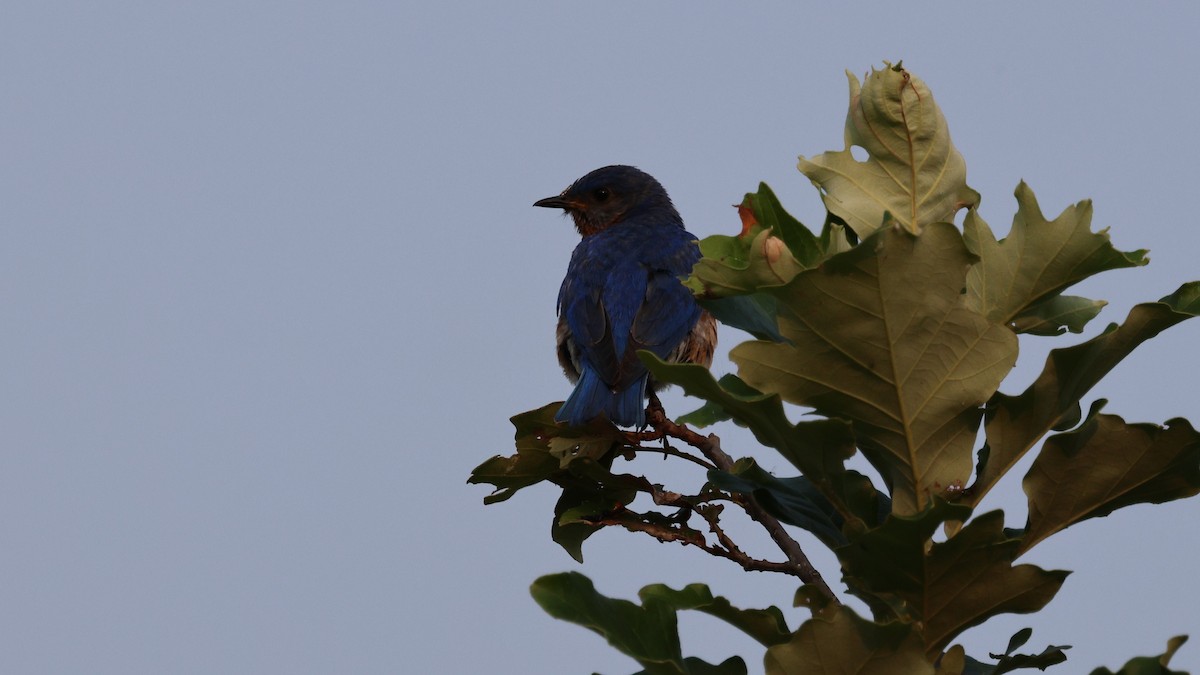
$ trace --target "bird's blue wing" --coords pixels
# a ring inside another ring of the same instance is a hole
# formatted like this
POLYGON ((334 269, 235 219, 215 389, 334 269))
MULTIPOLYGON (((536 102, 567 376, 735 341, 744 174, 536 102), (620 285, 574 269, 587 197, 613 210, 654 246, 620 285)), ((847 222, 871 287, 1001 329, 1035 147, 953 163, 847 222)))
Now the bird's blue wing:
POLYGON ((648 349, 663 359, 685 338, 700 316, 701 310, 689 290, 680 282, 680 277, 688 273, 699 255, 694 243, 688 242, 687 246, 680 248, 676 254, 662 261, 659 267, 650 271, 643 302, 637 313, 630 331, 632 344, 629 356, 636 359, 636 349, 648 349))
POLYGON ((609 331, 608 320, 602 301, 603 285, 595 278, 569 273, 559 291, 558 310, 561 317, 565 320, 570 333, 578 346, 587 357, 592 346, 600 343, 609 331))
POLYGON ((611 275, 569 275, 560 292, 559 310, 567 329, 567 337, 579 357, 579 378, 575 388, 556 416, 557 420, 579 425, 602 413, 615 423, 625 426, 636 426, 644 423, 642 407, 645 395, 645 370, 629 370, 633 364, 620 359, 629 342, 629 330, 638 305, 637 300, 645 294, 645 274, 617 274, 618 284, 611 275))
POLYGON ((701 312, 690 291, 681 284, 680 277, 688 273, 699 256, 698 248, 690 236, 681 231, 682 239, 642 241, 644 248, 625 260, 607 275, 599 295, 592 294, 566 317, 587 359, 606 384, 616 391, 623 390, 648 372, 636 355, 637 350, 647 349, 664 359, 685 338, 698 319, 701 312))
POLYGON ((630 331, 646 293, 648 276, 641 266, 595 280, 574 278, 568 288, 565 284, 560 297, 560 310, 586 365, 591 368, 610 391, 622 391, 645 371, 631 368, 634 364, 627 361, 624 357, 630 345, 630 331))
POLYGON ((640 423, 647 371, 635 353, 644 348, 665 359, 687 335, 702 313, 690 292, 679 280, 688 273, 700 253, 692 237, 681 231, 681 238, 647 238, 619 248, 621 255, 580 255, 573 263, 559 294, 559 309, 581 358, 580 381, 560 413, 563 419, 582 420, 605 410, 611 419, 627 425, 640 423))

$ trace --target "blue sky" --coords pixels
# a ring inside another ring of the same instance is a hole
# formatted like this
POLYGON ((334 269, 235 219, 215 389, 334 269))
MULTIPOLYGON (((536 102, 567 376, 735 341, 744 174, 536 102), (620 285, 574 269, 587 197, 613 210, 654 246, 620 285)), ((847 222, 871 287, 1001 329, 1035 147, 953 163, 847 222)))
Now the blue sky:
MULTIPOLYGON (((846 76, 898 58, 934 90, 992 227, 1006 229, 1018 180, 1029 181, 1048 215, 1088 196, 1119 249, 1151 248, 1150 267, 1104 274, 1078 291, 1111 301, 1087 335, 1199 275, 1194 215, 1200 79, 1194 66, 1196 6, 1045 3, 805 6, 701 3, 11 3, 0 23, 0 298, 6 319, 0 343, 0 647, 8 673, 631 673, 637 666, 583 629, 549 619, 530 600, 526 586, 541 573, 580 568, 607 594, 630 598, 643 584, 705 582, 740 605, 789 604, 793 583, 614 531, 589 539, 581 568, 548 539, 552 490, 534 488, 499 506, 483 507, 484 488, 463 483, 474 465, 511 447, 510 415, 564 397, 569 389, 553 358, 554 299, 576 235, 567 220, 529 205, 599 165, 633 163, 661 179, 695 235, 735 232, 740 196, 766 180, 799 219, 816 226, 824 214, 813 187, 795 170, 796 157, 842 147, 846 76)), ((1161 651, 1168 637, 1186 631, 1200 642, 1195 566, 1200 499, 1091 520, 1037 547, 1026 561, 1076 571, 1045 613, 993 620, 965 636, 971 654, 1000 650, 1015 629, 1033 626, 1032 647, 1071 643, 1069 673, 1161 651)), ((1194 383, 1200 324, 1185 323, 1147 344, 1091 393, 1131 421, 1200 420, 1194 383)), ((756 645, 704 617, 684 617, 684 650, 716 661, 739 652, 761 673, 756 645)), ((1048 341, 1026 341, 1010 392, 1038 372, 1048 341)), ((1019 480, 1011 480, 984 505, 1007 508, 1010 526, 1024 520, 1019 480)), ((1200 671, 1200 646, 1189 644, 1176 656, 1175 667, 1200 671)), ((719 429, 731 453, 756 454, 747 436, 719 429)), ((817 565, 834 581, 837 564, 808 544, 817 565)), ((664 399, 670 413, 691 407, 676 392, 664 399)), ((721 352, 742 338, 726 330, 721 352)), ((671 478, 673 464, 646 466, 671 478)))

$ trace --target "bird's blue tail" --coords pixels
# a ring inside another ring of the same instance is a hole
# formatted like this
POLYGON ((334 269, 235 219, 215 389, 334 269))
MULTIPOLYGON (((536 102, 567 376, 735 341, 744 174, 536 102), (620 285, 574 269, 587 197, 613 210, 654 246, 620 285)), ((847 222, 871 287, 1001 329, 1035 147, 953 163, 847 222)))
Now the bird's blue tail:
POLYGON ((621 392, 613 393, 591 368, 585 367, 576 386, 555 417, 556 421, 565 422, 573 426, 580 426, 602 413, 614 424, 624 427, 640 427, 645 425, 645 413, 644 406, 647 377, 645 375, 621 392))

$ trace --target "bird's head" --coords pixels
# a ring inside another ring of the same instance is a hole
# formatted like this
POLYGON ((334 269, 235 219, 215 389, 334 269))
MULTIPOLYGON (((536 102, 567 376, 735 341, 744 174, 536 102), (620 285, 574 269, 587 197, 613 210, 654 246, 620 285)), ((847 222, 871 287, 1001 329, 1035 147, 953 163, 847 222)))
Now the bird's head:
POLYGON ((632 166, 614 165, 597 169, 580 178, 558 195, 536 201, 533 206, 553 208, 561 208, 572 217, 580 234, 586 237, 608 228, 635 214, 659 212, 675 222, 680 222, 679 216, 662 185, 650 175, 632 166))

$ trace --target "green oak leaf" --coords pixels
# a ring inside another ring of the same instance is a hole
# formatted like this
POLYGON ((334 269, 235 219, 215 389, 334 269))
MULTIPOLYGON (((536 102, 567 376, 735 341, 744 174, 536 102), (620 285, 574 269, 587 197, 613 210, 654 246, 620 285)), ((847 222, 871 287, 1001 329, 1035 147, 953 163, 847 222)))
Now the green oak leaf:
POLYGON ((759 290, 785 283, 803 268, 789 250, 786 244, 769 229, 754 227, 746 234, 737 236, 713 235, 699 242, 703 257, 696 264, 684 283, 696 296, 702 306, 723 324, 746 331, 757 338, 778 341, 785 340, 778 332, 776 319, 777 302, 774 297, 759 290))
POLYGON ((1167 649, 1162 655, 1155 657, 1137 657, 1129 661, 1119 670, 1115 673, 1107 668, 1098 668, 1092 671, 1090 675, 1189 675, 1185 672, 1173 670, 1167 667, 1174 654, 1189 638, 1185 635, 1179 635, 1168 640, 1167 649))
POLYGON ((1052 350, 1040 375, 1024 392, 1016 396, 997 393, 988 404, 985 418, 986 446, 978 468, 976 482, 964 493, 969 504, 977 504, 1006 472, 1050 430, 1064 428, 1064 420, 1078 417, 1079 400, 1101 379, 1137 347, 1162 331, 1200 313, 1200 282, 1190 282, 1157 302, 1140 304, 1134 307, 1123 324, 1110 324, 1103 333, 1079 345, 1052 350))
POLYGON ((675 610, 663 603, 652 603, 644 607, 625 600, 607 598, 597 592, 588 577, 575 573, 565 573, 540 577, 532 585, 530 590, 536 602, 553 617, 579 624, 605 637, 613 647, 637 660, 645 669, 646 675, 683 675, 687 673, 680 647, 675 610))
POLYGON ((718 321, 724 325, 743 330, 757 338, 775 341, 787 341, 779 332, 776 319, 777 309, 777 300, 772 296, 759 291, 748 295, 736 295, 718 298, 702 298, 698 299, 700 305, 710 313, 718 321))
POLYGON ((786 282, 800 270, 815 266, 823 255, 822 242, 801 223, 784 210, 777 197, 765 183, 760 183, 758 193, 747 193, 738 209, 743 221, 741 234, 736 236, 714 235, 699 242, 703 256, 684 283, 696 294, 702 305, 721 323, 744 330, 758 338, 783 341, 776 324, 777 303, 774 297, 757 290, 786 282))
POLYGON ((950 520, 965 521, 971 509, 939 500, 925 512, 915 516, 892 516, 884 524, 836 551, 842 563, 845 581, 859 596, 873 597, 893 605, 899 600, 906 614, 923 625, 922 636, 928 655, 937 655, 961 632, 1001 613, 1029 613, 1041 609, 1056 593, 1069 572, 1044 570, 1032 565, 1012 565, 1021 541, 1005 534, 1002 511, 991 511, 972 520, 946 542, 928 543, 939 525, 950 520))
MULTIPOLYGON (((700 408, 677 418, 676 422, 680 424, 687 424, 702 428, 723 421, 732 420, 736 423, 741 424, 717 402, 712 400, 707 400, 704 405, 700 408)), ((753 400, 757 398, 765 398, 763 394, 752 388, 734 374, 727 373, 717 380, 720 390, 744 400, 753 400)))
POLYGON ((877 492, 864 475, 844 469, 844 461, 856 453, 855 437, 850 424, 839 419, 813 420, 793 424, 787 419, 779 395, 759 393, 739 379, 716 381, 708 369, 694 364, 667 364, 645 350, 638 354, 656 381, 679 385, 687 395, 704 399, 713 417, 732 420, 750 429, 759 442, 778 451, 818 487, 845 519, 848 531, 865 530, 879 521, 877 492))
POLYGON ((690 275, 683 283, 700 298, 708 299, 751 294, 760 289, 785 284, 804 268, 784 243, 771 229, 755 228, 745 235, 710 235, 699 242, 703 257, 694 265, 690 275))
POLYGON ((468 483, 491 483, 497 489, 483 500, 487 504, 504 501, 521 489, 543 481, 551 482, 564 489, 555 507, 550 536, 575 559, 582 563, 582 543, 600 528, 590 522, 591 518, 633 501, 638 491, 649 487, 644 479, 626 474, 613 474, 610 469, 616 449, 625 443, 619 429, 600 419, 579 427, 571 427, 553 420, 562 403, 556 402, 513 417, 517 454, 508 457, 494 456, 472 471, 468 483))
POLYGON ((906 514, 921 512, 933 495, 952 493, 964 487, 973 469, 972 448, 984 404, 1017 360, 1016 335, 967 307, 961 295, 971 258, 956 227, 948 223, 933 223, 919 237, 895 228, 881 229, 852 250, 828 259, 819 269, 803 271, 788 285, 770 291, 780 298, 780 330, 791 344, 758 340, 741 343, 730 352, 740 377, 753 388, 799 405, 811 406, 825 416, 852 421, 857 443, 891 487, 894 512, 906 514))
POLYGON ((1051 222, 1045 218, 1031 189, 1022 181, 1015 191, 1018 207, 1010 232, 1003 240, 998 241, 985 221, 972 208, 964 222, 964 238, 969 249, 980 257, 967 276, 968 304, 997 323, 1013 325, 1017 331, 1051 336, 1067 329, 1077 332, 1104 305, 1082 298, 1047 303, 1069 286, 1103 271, 1144 265, 1149 262, 1145 250, 1122 252, 1113 247, 1106 230, 1091 232, 1092 206, 1089 199, 1070 206, 1051 222), (1063 320, 1058 326, 1046 322, 1056 318, 1063 320))
POLYGON ((930 223, 952 221, 957 210, 977 204, 980 196, 966 184, 966 163, 951 141, 947 123, 926 84, 898 65, 872 70, 862 85, 849 71, 850 99, 843 150, 826 152, 811 159, 799 158, 798 168, 817 186, 828 211, 864 238, 880 227, 887 213, 906 230, 915 234, 930 223), (870 157, 861 162, 851 154, 852 145, 864 148, 870 157))
POLYGON ((833 505, 807 477, 777 478, 757 465, 753 459, 742 459, 737 462, 732 473, 716 470, 709 471, 708 476, 710 483, 723 490, 753 495, 756 501, 770 513, 785 523, 807 530, 831 548, 846 544, 848 540, 842 530, 844 519, 833 505))
POLYGON ((560 476, 558 482, 563 485, 563 493, 554 504, 554 517, 550 525, 550 538, 578 562, 583 563, 583 541, 600 530, 601 526, 593 525, 591 521, 621 504, 634 500, 634 490, 618 494, 605 490, 604 485, 584 480, 576 479, 560 476))
POLYGON ((936 675, 992 675, 987 666, 966 655, 964 648, 960 645, 954 645, 936 659, 936 675))
MULTIPOLYGON (((1067 660, 1065 650, 1070 649, 1069 645, 1050 645, 1038 654, 1013 653, 1027 642, 1033 632, 1029 627, 1020 630, 1011 637, 1008 646, 1003 654, 988 654, 991 658, 999 660, 994 664, 989 664, 965 655, 961 645, 955 645, 947 651, 947 655, 953 653, 962 659, 956 670, 948 671, 947 675, 952 672, 956 675, 1001 675, 1015 670, 1035 668, 1042 670, 1067 660)), ((943 656, 942 663, 947 660, 943 656)), ((942 675, 940 668, 938 674, 942 675)))
POLYGON ((484 499, 485 505, 506 500, 519 490, 547 479, 559 468, 559 461, 550 454, 548 442, 560 430, 553 417, 563 403, 555 402, 534 410, 512 416, 511 421, 516 429, 515 437, 517 454, 506 457, 497 455, 487 460, 474 469, 467 483, 489 483, 495 486, 495 491, 484 499))
POLYGON ((1068 660, 1064 650, 1071 649, 1071 645, 1048 645, 1043 651, 1036 654, 1006 654, 1001 656, 991 655, 999 660, 990 675, 1000 675, 1020 669, 1030 669, 1035 668, 1043 671, 1048 667, 1062 663, 1068 660))
POLYGON ((588 517, 602 513, 613 508, 613 502, 597 496, 594 490, 583 489, 574 487, 566 487, 554 507, 554 519, 551 525, 551 538, 579 563, 583 562, 582 543, 602 527, 588 522, 588 517))
POLYGON ((777 236, 783 240, 799 264, 806 269, 816 266, 825 255, 825 249, 818 237, 785 210, 775 194, 766 183, 760 183, 758 193, 747 193, 741 206, 750 208, 756 223, 760 226, 771 229, 777 236))
POLYGON ((911 624, 899 623, 879 624, 863 619, 846 606, 834 606, 806 621, 788 642, 768 648, 764 661, 766 675, 894 675, 935 675, 934 667, 925 657, 922 641, 911 624))
POLYGON ((723 324, 744 330, 760 339, 783 341, 776 324, 777 302, 773 296, 759 291, 760 287, 778 285, 802 269, 811 267, 818 263, 823 251, 821 241, 802 224, 784 210, 778 199, 765 183, 760 183, 758 193, 747 193, 739 209, 743 222, 743 232, 737 236, 715 235, 700 242, 704 258, 697 263, 685 284, 696 294, 702 306, 723 324))
POLYGON ((645 602, 652 598, 662 601, 678 610, 696 610, 719 618, 736 627, 766 647, 787 642, 792 636, 781 610, 774 606, 763 609, 740 609, 733 606, 726 598, 713 595, 706 584, 693 583, 677 591, 663 584, 655 584, 644 587, 639 591, 639 597, 645 602))
POLYGON ((846 227, 841 221, 831 214, 828 214, 820 236, 820 246, 825 253, 826 257, 848 251, 858 243, 859 237, 846 227), (853 242, 850 240, 853 235, 853 242))
POLYGON ((1166 427, 1150 424, 1128 424, 1120 416, 1098 414, 1099 403, 1083 424, 1071 432, 1054 435, 1047 439, 1024 479, 1024 488, 1029 500, 1029 523, 1021 548, 1022 552, 1054 533, 1083 520, 1105 516, 1118 508, 1140 503, 1161 503, 1200 494, 1200 436, 1187 420, 1180 418, 1169 420, 1166 427))
POLYGON ((1097 316, 1107 303, 1101 300, 1093 300, 1077 296, 1056 295, 1030 305, 1013 318, 1010 324, 1015 332, 1041 336, 1056 336, 1067 332, 1080 333, 1089 321, 1097 316))
POLYGON ((650 482, 643 477, 630 474, 615 474, 610 470, 614 458, 612 454, 596 459, 585 456, 574 458, 565 469, 552 475, 550 479, 564 490, 555 507, 551 530, 552 539, 561 546, 578 562, 583 562, 581 548, 583 541, 600 529, 594 522, 602 517, 637 519, 623 507, 633 502, 639 491, 650 491, 650 482))
MULTIPOLYGON (((733 656, 719 664, 714 665, 696 657, 685 657, 682 662, 687 675, 746 675, 747 669, 744 661, 741 657, 733 656)), ((645 669, 637 672, 632 675, 655 675, 660 671, 652 669, 645 669)))
POLYGON ((715 666, 694 657, 683 658, 678 632, 677 610, 692 609, 705 612, 727 621, 766 645, 777 643, 787 638, 787 628, 781 612, 775 606, 764 610, 741 610, 733 607, 723 597, 713 597, 708 588, 701 584, 692 584, 678 591, 659 584, 644 587, 639 594, 642 604, 607 597, 597 592, 591 580, 577 572, 542 576, 533 583, 530 590, 536 602, 553 617, 581 625, 601 635, 615 648, 638 661, 645 675, 746 675, 746 665, 740 657, 733 657, 715 666))
POLYGON ((483 499, 488 504, 504 501, 521 489, 551 479, 574 461, 581 458, 599 459, 624 442, 619 429, 601 419, 580 427, 571 427, 555 422, 554 417, 563 403, 556 402, 511 417, 515 429, 516 454, 506 457, 497 455, 485 461, 473 470, 467 482, 473 484, 489 483, 496 487, 494 492, 483 499))
MULTIPOLYGON (((1017 649, 1026 644, 1032 635, 1032 628, 1025 628, 1019 630, 1011 636, 1006 649, 1002 655, 1010 655, 1017 649)), ((993 658, 1001 658, 998 656, 993 656, 993 658)))

